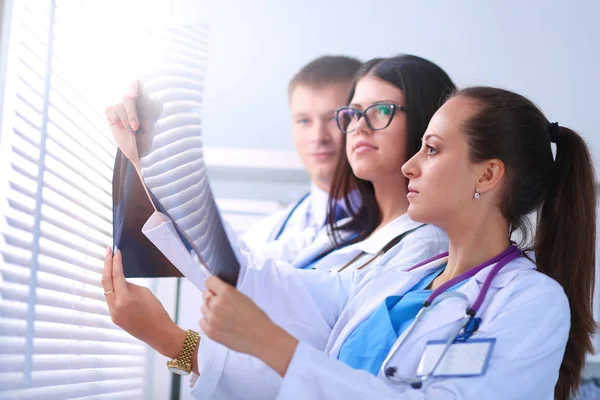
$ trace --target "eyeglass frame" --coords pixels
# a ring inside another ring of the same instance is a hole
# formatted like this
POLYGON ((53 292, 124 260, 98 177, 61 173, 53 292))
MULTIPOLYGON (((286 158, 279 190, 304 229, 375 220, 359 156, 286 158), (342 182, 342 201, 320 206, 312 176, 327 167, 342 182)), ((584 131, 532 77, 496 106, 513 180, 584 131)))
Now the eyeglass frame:
POLYGON ((341 107, 335 110, 335 116, 336 124, 339 130, 344 134, 349 134, 355 131, 356 128, 351 131, 346 131, 341 127, 340 122, 338 117, 339 113, 343 110, 351 109, 359 114, 359 118, 358 116, 357 122, 364 117, 365 121, 370 129, 375 131, 380 130, 386 129, 391 123, 395 115, 397 110, 407 112, 407 107, 399 104, 387 102, 382 102, 380 103, 375 103, 366 108, 362 111, 350 106, 341 107), (384 127, 380 128, 373 128, 369 119, 366 114, 368 110, 374 107, 382 105, 387 105, 392 107, 392 113, 387 123, 384 127))

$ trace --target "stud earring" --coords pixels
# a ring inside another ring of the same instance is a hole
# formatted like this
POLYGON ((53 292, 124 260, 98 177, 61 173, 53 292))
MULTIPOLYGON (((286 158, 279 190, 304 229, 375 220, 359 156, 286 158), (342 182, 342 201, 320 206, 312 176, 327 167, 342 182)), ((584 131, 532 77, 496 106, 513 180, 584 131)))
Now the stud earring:
POLYGON ((475 192, 474 199, 476 200, 480 199, 481 196, 478 189, 476 189, 476 194, 475 192))

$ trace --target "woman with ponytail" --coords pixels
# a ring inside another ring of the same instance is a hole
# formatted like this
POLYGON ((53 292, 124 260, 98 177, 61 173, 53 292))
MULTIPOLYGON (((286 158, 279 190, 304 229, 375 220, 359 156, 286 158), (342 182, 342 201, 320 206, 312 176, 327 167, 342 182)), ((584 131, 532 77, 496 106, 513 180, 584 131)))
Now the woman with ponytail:
POLYGON ((473 87, 456 92, 434 115, 423 138, 421 149, 401 169, 408 180, 409 218, 419 222, 441 226, 449 236, 449 252, 409 268, 339 274, 299 270, 246 256, 236 289, 213 276, 205 282, 201 346, 219 346, 216 341, 254 361, 253 369, 224 368, 222 360, 194 364, 201 375, 192 392, 197 398, 227 398, 233 388, 244 387, 244 398, 269 399, 325 399, 434 400, 482 399, 567 400, 576 392, 586 354, 592 350, 591 336, 595 328, 592 312, 595 256, 595 181, 590 153, 580 135, 549 121, 533 103, 514 92, 488 87, 473 87), (537 211, 538 221, 532 249, 511 241, 517 229, 528 238, 528 216, 537 211))
POLYGON ((502 161, 506 170, 506 182, 503 189, 502 214, 509 224, 511 233, 518 228, 527 234, 525 218, 530 212, 538 211, 537 226, 533 248, 537 271, 551 277, 561 285, 568 300, 570 308, 570 331, 555 390, 555 400, 569 400, 578 387, 585 362, 585 355, 594 351, 591 338, 595 328, 592 306, 595 280, 596 206, 595 180, 592 161, 584 140, 575 132, 554 122, 549 122, 535 105, 525 98, 516 94, 498 89, 484 88, 471 88, 461 91, 455 96, 457 101, 471 102, 476 109, 475 115, 465 125, 472 162, 477 163, 496 158, 502 161), (556 145, 556 155, 553 159, 550 142, 556 145))

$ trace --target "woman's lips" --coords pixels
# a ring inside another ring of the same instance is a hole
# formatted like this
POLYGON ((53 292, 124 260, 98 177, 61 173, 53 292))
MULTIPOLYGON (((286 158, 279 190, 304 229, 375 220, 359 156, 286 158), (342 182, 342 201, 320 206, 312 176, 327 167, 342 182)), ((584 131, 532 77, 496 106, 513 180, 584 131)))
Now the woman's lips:
POLYGON ((414 189, 410 186, 408 186, 408 191, 407 196, 408 198, 417 196, 420 193, 414 189))
POLYGON ((353 151, 356 153, 362 153, 377 150, 376 146, 368 142, 363 140, 364 141, 360 141, 353 146, 353 151))

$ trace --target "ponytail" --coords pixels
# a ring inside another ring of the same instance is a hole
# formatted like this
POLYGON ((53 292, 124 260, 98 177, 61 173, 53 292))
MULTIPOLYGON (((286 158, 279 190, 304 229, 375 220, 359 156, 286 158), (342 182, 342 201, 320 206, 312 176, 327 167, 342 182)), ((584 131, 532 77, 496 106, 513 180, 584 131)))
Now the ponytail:
POLYGON ((539 215, 534 247, 538 269, 560 283, 568 297, 571 313, 571 324, 569 336, 555 391, 555 399, 567 400, 577 392, 587 353, 593 352, 592 335, 596 327, 592 310, 595 274, 596 218, 596 204, 595 181, 592 159, 584 141, 576 132, 564 127, 559 127, 557 133, 553 138, 556 142, 556 156, 554 166, 553 178, 539 215))

